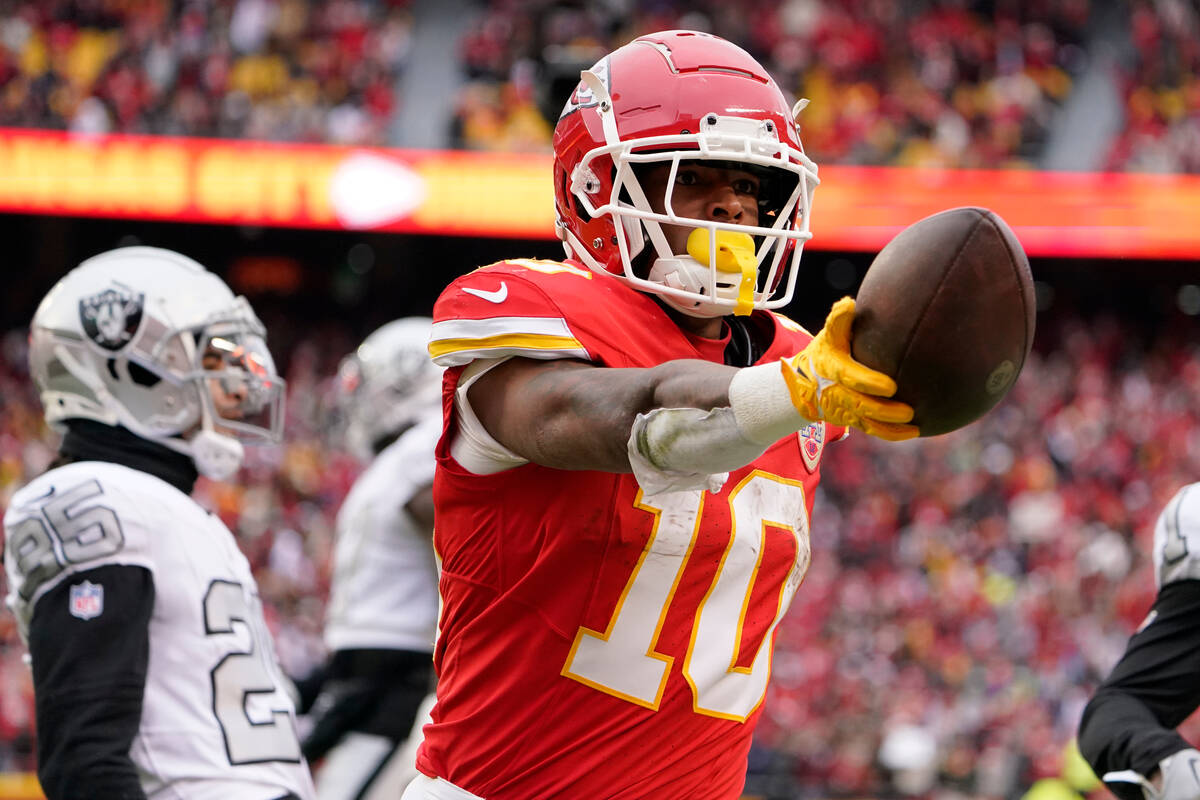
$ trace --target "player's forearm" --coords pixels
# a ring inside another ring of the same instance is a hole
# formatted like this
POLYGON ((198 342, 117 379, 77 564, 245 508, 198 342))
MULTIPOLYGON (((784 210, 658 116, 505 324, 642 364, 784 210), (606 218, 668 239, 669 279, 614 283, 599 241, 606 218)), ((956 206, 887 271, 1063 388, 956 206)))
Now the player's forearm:
POLYGON ((682 407, 706 410, 729 405, 729 387, 735 375, 740 371, 736 368, 699 360, 676 360, 645 370, 652 394, 647 398, 639 398, 635 408, 631 409, 634 415, 658 408, 673 408, 682 407))
POLYGON ((1102 689, 1089 702, 1082 717, 1078 738, 1081 753, 1099 777, 1109 772, 1131 769, 1147 777, 1152 773, 1161 759, 1190 745, 1172 729, 1165 728, 1147 706, 1129 694, 1113 689, 1102 689))
POLYGON ((728 399, 723 405, 707 410, 676 407, 657 408, 635 420, 627 448, 630 461, 641 485, 649 492, 677 490, 702 486, 715 490, 723 478, 712 479, 751 463, 776 441, 795 432, 810 421, 795 408, 778 364, 772 363, 737 370, 727 388, 728 399))
POLYGON ((728 387, 736 369, 701 361, 674 361, 649 369, 608 369, 591 371, 599 374, 574 374, 567 381, 578 379, 571 387, 561 412, 536 429, 537 457, 530 460, 550 466, 593 469, 615 472, 630 472, 627 445, 632 427, 638 415, 664 408, 686 408, 704 411, 729 406, 728 387))
POLYGON ((128 753, 141 720, 141 687, 114 686, 106 690, 93 687, 75 692, 45 693, 37 698, 38 742, 38 777, 48 800, 141 800, 145 798, 136 767, 128 753))
POLYGON ((1200 705, 1200 689, 1194 679, 1200 664, 1200 628, 1194 623, 1200 610, 1200 580, 1181 580, 1162 586, 1156 599, 1152 616, 1131 638, 1127 650, 1086 707, 1080 724, 1079 743, 1081 752, 1099 775, 1109 771, 1131 770, 1149 777, 1163 757, 1191 746, 1173 729, 1200 705))
POLYGON ((154 604, 153 580, 148 570, 135 566, 106 565, 71 576, 46 593, 37 603, 29 632, 38 732, 38 774, 48 800, 140 800, 144 797, 136 768, 129 756, 131 744, 139 729, 149 652, 148 627, 154 604), (103 604, 95 617, 70 614, 70 587, 85 580, 103 588, 103 604))
POLYGON ((471 403, 487 431, 508 449, 538 464, 563 469, 590 469, 617 472, 630 472, 626 445, 636 416, 663 407, 710 409, 729 405, 729 384, 737 369, 698 360, 677 360, 647 369, 599 368, 579 362, 528 363, 516 358, 482 377, 470 391, 471 403))

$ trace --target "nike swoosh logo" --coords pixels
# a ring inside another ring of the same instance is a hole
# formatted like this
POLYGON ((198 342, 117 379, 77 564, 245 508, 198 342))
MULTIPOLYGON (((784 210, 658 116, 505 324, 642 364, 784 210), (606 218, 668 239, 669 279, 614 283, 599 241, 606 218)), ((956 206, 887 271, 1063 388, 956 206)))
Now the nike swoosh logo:
POLYGON ((504 302, 509 294, 506 282, 501 282, 499 289, 490 291, 468 287, 463 287, 463 291, 469 294, 473 295, 490 302, 498 304, 504 302))

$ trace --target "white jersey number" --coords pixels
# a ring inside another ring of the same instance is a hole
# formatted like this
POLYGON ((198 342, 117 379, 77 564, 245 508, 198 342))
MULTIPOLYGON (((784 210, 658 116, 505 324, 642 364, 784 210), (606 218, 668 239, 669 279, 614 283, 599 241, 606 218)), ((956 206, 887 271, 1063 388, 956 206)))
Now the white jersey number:
POLYGON ((265 633, 255 621, 262 616, 251 612, 242 584, 223 580, 213 580, 204 599, 205 634, 211 636, 236 637, 236 643, 212 671, 213 702, 215 715, 222 730, 230 763, 234 765, 273 761, 299 762, 301 757, 299 743, 287 709, 258 709, 255 714, 250 707, 256 695, 273 695, 278 689, 265 633))
POLYGON ((102 558, 120 552, 125 540, 115 511, 93 500, 105 494, 98 480, 89 480, 59 494, 53 489, 29 507, 30 515, 14 525, 10 533, 8 552, 17 559, 19 573, 25 576, 18 593, 25 600, 29 600, 41 584, 69 565, 102 558))
MULTIPOLYGON (((757 470, 742 480, 729 496, 732 525, 730 540, 710 589, 700 604, 682 671, 693 690, 697 713, 744 722, 763 700, 769 675, 773 634, 809 564, 809 534, 804 489, 800 483, 757 470), (777 593, 777 611, 749 668, 737 665, 744 621, 759 570, 767 526, 790 530, 796 541, 796 556, 777 593)), ((658 709, 674 659, 655 652, 657 640, 679 581, 694 546, 705 497, 701 491, 669 493, 647 500, 639 493, 637 507, 656 516, 651 535, 604 632, 581 627, 562 673, 599 690, 652 709, 658 709)))

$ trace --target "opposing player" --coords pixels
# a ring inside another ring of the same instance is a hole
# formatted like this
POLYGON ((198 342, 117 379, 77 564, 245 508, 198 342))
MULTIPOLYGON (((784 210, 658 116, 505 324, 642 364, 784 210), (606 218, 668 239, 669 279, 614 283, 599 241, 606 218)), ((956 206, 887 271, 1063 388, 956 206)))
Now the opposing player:
POLYGON ((371 334, 341 365, 339 375, 348 444, 365 461, 371 461, 343 502, 338 515, 334 570, 325 639, 332 654, 311 715, 315 724, 303 743, 306 756, 316 766, 315 775, 319 800, 395 800, 416 773, 414 765, 421 725, 427 721, 433 686, 432 652, 437 620, 437 568, 432 545, 434 449, 441 432, 440 371, 426 355, 432 319, 415 317, 392 321, 371 334))
POLYGON ((248 303, 196 262, 170 250, 131 246, 91 257, 61 279, 42 300, 31 323, 29 364, 50 424, 64 432, 59 457, 50 469, 15 494, 4 518, 9 604, 31 656, 36 709, 38 777, 48 800, 172 797, 220 800, 306 800, 314 795, 252 573, 228 528, 189 497, 198 473, 220 480, 232 478, 243 458, 243 442, 274 442, 281 437, 283 386, 265 342, 265 331, 248 303))
POLYGON ((890 399, 895 382, 854 362, 848 353, 854 301, 840 300, 815 339, 773 309, 791 300, 817 173, 801 148, 793 111, 762 67, 739 47, 704 33, 673 31, 640 37, 584 73, 555 130, 554 176, 558 230, 569 256, 562 262, 516 259, 480 269, 455 281, 436 302, 430 352, 444 367, 445 432, 438 446, 435 547, 442 561, 437 701, 406 799, 657 798, 719 800, 740 796, 751 737, 766 690, 775 630, 810 562, 809 520, 823 449, 850 425, 890 440, 917 436, 910 407, 890 399))
POLYGON ((1115 795, 1132 800, 1200 800, 1200 753, 1174 729, 1200 706, 1200 494, 1200 482, 1183 487, 1168 504, 1157 519, 1153 553, 1158 591, 1152 611, 1130 639, 1127 650, 1085 708, 1078 736, 1080 751, 1115 795))

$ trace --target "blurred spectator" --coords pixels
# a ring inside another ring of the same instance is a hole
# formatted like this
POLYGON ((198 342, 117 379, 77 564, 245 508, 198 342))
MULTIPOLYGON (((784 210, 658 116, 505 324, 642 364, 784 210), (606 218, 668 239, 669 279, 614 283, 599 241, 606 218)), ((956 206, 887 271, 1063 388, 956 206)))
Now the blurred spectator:
POLYGON ((411 22, 406 0, 319 0, 191 0, 187 2, 98 0, 62 0, 33 4, 4 0, 0 5, 0 125, 66 129, 86 133, 139 133, 381 145, 396 107, 396 84, 408 56, 411 22))
MULTIPOLYGON (((846 0, 756 0, 736 5, 709 0, 611 0, 582 4, 552 0, 489 0, 461 38, 458 52, 466 75, 446 144, 453 147, 514 151, 548 151, 554 121, 580 72, 606 51, 644 32, 678 27, 712 31, 738 42, 770 69, 784 90, 812 100, 801 119, 806 149, 820 163, 984 168, 1029 167, 1036 163, 1059 108, 1085 65, 1092 0, 846 0)), ((408 0, 137 0, 58 0, 34 4, 0 0, 0 126, 52 128, 88 133, 140 133, 382 145, 401 102, 398 87, 413 36, 408 0)), ((1126 127, 1110 146, 1107 169, 1161 172, 1200 172, 1200 12, 1187 0, 1123 0, 1128 22, 1119 32, 1134 54, 1118 78, 1126 112, 1126 127)))
POLYGON ((1200 173, 1200 13, 1195 4, 1179 0, 1129 0, 1129 30, 1134 53, 1133 60, 1121 77, 1126 117, 1126 127, 1114 143, 1109 158, 1109 169, 1142 172, 1200 173))

